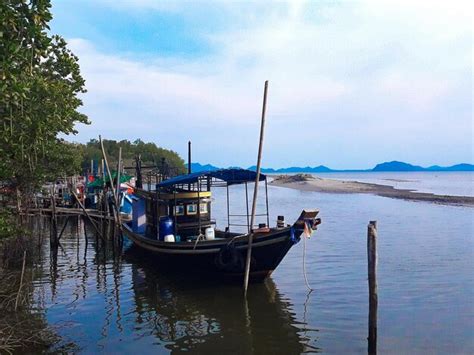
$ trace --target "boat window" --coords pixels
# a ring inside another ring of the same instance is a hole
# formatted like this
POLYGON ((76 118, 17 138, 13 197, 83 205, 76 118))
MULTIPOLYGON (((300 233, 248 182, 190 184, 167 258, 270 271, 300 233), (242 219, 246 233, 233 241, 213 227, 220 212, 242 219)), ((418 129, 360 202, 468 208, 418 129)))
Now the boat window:
POLYGON ((184 215, 184 206, 182 205, 179 205, 175 206, 175 214, 176 216, 180 216, 184 215))
POLYGON ((197 205, 195 204, 190 204, 186 206, 187 208, 187 215, 193 215, 197 214, 197 205))
POLYGON ((201 203, 200 206, 200 212, 201 214, 205 214, 208 213, 208 204, 206 203, 201 203))

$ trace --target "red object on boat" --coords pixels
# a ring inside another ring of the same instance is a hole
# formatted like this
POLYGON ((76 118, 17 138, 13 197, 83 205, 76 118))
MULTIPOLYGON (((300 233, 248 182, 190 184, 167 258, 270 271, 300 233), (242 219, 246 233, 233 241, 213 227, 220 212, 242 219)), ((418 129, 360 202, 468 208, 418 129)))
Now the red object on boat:
POLYGON ((95 179, 93 175, 89 175, 88 180, 90 181, 88 182, 93 182, 95 179))

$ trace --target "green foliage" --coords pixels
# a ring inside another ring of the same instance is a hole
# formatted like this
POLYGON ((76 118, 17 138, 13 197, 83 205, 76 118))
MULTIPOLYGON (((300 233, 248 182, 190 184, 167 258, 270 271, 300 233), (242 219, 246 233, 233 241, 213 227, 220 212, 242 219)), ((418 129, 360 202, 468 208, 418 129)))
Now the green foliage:
MULTIPOLYGON (((20 192, 17 196, 26 195, 33 192, 44 182, 62 176, 80 172, 81 168, 87 168, 91 159, 98 161, 103 157, 98 140, 92 140, 85 145, 69 143, 57 137, 76 133, 75 128, 76 123, 88 123, 87 117, 77 110, 82 104, 79 95, 85 92, 84 81, 80 74, 78 59, 68 48, 64 39, 56 35, 50 35, 48 24, 52 17, 50 10, 51 5, 50 0, 1 0, 0 5, 0 180, 1 185, 6 185, 20 192)), ((104 144, 112 167, 118 156, 118 148, 122 147, 124 160, 130 165, 136 154, 141 154, 143 162, 158 164, 164 158, 169 165, 176 168, 181 172, 185 171, 184 162, 176 153, 139 140, 132 143, 126 140, 118 142, 105 140, 104 144)))
MULTIPOLYGON (((137 155, 140 154, 143 164, 160 165, 163 158, 169 166, 177 169, 180 174, 186 172, 184 161, 176 152, 159 147, 154 143, 146 143, 138 139, 133 142, 126 140, 117 141, 113 140, 103 140, 104 148, 108 158, 111 167, 115 166, 119 155, 119 148, 122 148, 122 158, 127 166, 134 166, 134 160, 137 155)), ((83 169, 86 170, 90 167, 90 160, 99 161, 103 158, 99 140, 92 139, 83 147, 83 169)))
POLYGON ((75 134, 75 123, 88 123, 86 116, 76 110, 83 104, 78 95, 85 92, 83 79, 80 74, 78 60, 67 47, 64 39, 59 36, 48 34, 48 22, 52 19, 50 0, 1 0, 0 5, 0 155, 0 181, 6 182, 24 192, 30 191, 53 175, 58 176, 79 165, 72 151, 78 148, 58 138, 59 134, 75 134))
POLYGON ((8 210, 2 209, 4 210, 0 210, 0 240, 6 238, 16 235, 18 231, 18 228, 15 222, 14 215, 13 217, 12 213, 8 210))

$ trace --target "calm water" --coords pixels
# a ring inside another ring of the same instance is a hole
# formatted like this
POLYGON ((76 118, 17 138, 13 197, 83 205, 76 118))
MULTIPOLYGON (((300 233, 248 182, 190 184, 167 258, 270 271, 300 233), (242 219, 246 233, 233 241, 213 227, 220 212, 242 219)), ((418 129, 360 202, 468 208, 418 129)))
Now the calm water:
MULTIPOLYGON (((47 321, 55 327, 66 343, 73 342, 72 351, 116 353, 215 353, 296 354, 306 352, 341 353, 366 353, 368 305, 366 251, 366 228, 369 220, 378 220, 379 281, 378 348, 381 353, 413 353, 466 354, 474 352, 474 245, 473 226, 474 208, 445 206, 358 194, 348 195, 311 193, 269 186, 271 223, 275 222, 277 214, 283 214, 288 222, 295 220, 303 208, 320 208, 323 222, 316 234, 307 242, 307 266, 309 282, 315 290, 308 295, 302 272, 302 241, 293 248, 267 283, 250 286, 247 303, 243 300, 240 285, 220 285, 161 272, 150 257, 129 246, 121 253, 95 251, 92 230, 89 231, 89 244, 86 251, 81 225, 71 224, 56 257, 51 255, 48 242, 43 247, 43 256, 35 283, 35 293, 40 307, 46 308, 47 321)), ((226 223, 222 201, 216 200, 226 192, 217 190, 213 211, 221 227, 226 223)), ((230 200, 239 206, 246 206, 242 187, 233 187, 230 200)))
POLYGON ((408 189, 417 191, 444 195, 467 196, 474 196, 474 172, 355 172, 351 173, 324 173, 315 175, 325 178, 329 178, 341 180, 347 180, 386 185, 393 186, 398 189, 408 189))

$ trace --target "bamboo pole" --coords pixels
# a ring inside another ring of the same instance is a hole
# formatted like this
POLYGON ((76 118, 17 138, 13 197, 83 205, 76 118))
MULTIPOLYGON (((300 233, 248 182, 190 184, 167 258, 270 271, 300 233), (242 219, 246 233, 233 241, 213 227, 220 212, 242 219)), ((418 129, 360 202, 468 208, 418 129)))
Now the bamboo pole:
POLYGON ((119 206, 119 202, 120 186, 121 165, 122 152, 122 149, 123 148, 119 147, 119 155, 117 167, 117 173, 116 192, 115 198, 116 202, 116 205, 119 206))
POLYGON ((78 199, 76 194, 74 193, 76 192, 72 192, 74 196, 78 202, 78 203, 80 207, 83 211, 85 215, 89 220, 93 226, 96 231, 103 240, 104 237, 101 231, 99 231, 99 230, 95 223, 88 213, 84 206, 83 205, 78 199))
POLYGON ((121 228, 120 205, 120 182, 121 176, 122 162, 121 164, 122 158, 122 149, 123 148, 119 147, 119 157, 117 167, 118 165, 117 172, 117 185, 116 189, 115 202, 117 218, 117 225, 120 230, 121 228))
POLYGON ((85 253, 87 250, 88 242, 87 231, 85 218, 83 215, 82 218, 83 226, 84 230, 84 234, 86 250, 85 253))
POLYGON ((20 295, 23 285, 24 274, 25 270, 26 260, 26 250, 24 250, 23 257, 22 269, 21 273, 20 284, 17 294, 15 302, 15 312, 17 309, 20 297, 20 295))
POLYGON ((113 194, 115 197, 115 189, 110 171, 110 170, 107 158, 103 144, 103 142, 100 135, 99 134, 99 139, 103 156, 103 159, 105 163, 106 171, 107 169, 107 174, 109 178, 110 183, 113 194))
POLYGON ((377 315, 378 301, 377 278, 377 221, 370 221, 368 226, 367 239, 368 274, 369 298, 369 302, 368 341, 368 354, 377 354, 377 315))
MULTIPOLYGON (((109 166, 107 158, 103 144, 103 142, 100 135, 99 134, 99 139, 103 156, 105 163, 105 164, 109 178, 110 183, 112 191, 112 194, 115 199, 116 193, 115 188, 113 182, 112 176, 111 175, 109 166)), ((120 222, 119 213, 116 205, 115 212, 114 214, 114 218, 117 224, 118 226, 120 222)))
POLYGON ((188 141, 188 174, 191 174, 192 170, 191 165, 191 141, 188 141))
POLYGON ((51 220, 50 241, 50 245, 55 246, 59 245, 58 244, 57 225, 56 203, 55 195, 55 191, 54 186, 52 190, 51 201, 51 220))
POLYGON ((70 217, 71 216, 67 216, 66 219, 65 223, 64 224, 58 237, 58 241, 60 240, 62 236, 69 221, 70 217))
POLYGON ((253 233, 252 231, 254 223, 256 211, 256 205, 258 192, 258 188, 260 176, 261 159, 263 147, 264 135, 265 120, 267 97, 268 85, 268 81, 269 80, 265 81, 263 103, 261 120, 260 135, 258 154, 257 163, 257 167, 255 184, 253 198, 252 207, 252 211, 250 225, 250 233, 248 239, 247 255, 246 260, 244 282, 244 295, 248 294, 247 293, 248 285, 250 269, 251 256, 253 237, 253 233))

